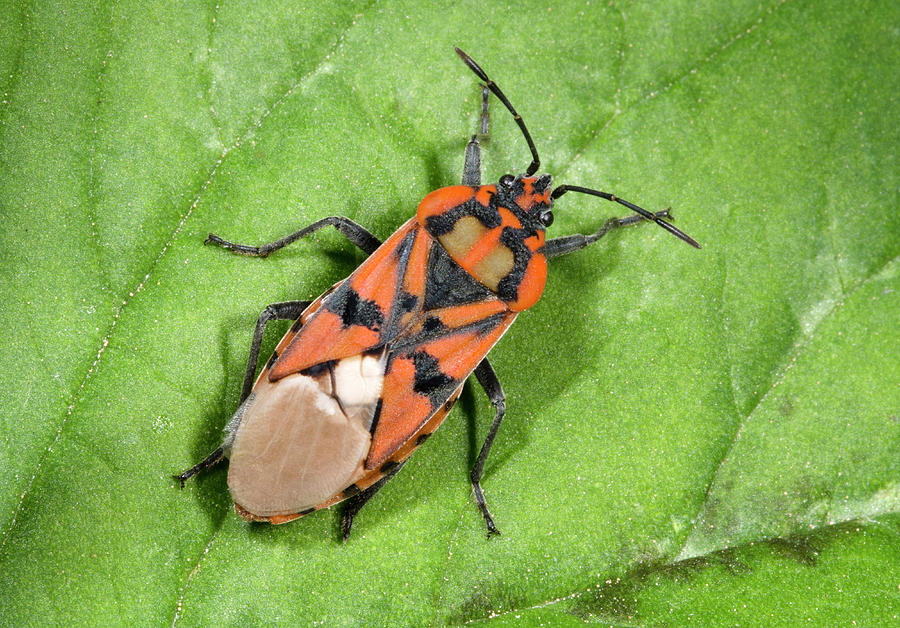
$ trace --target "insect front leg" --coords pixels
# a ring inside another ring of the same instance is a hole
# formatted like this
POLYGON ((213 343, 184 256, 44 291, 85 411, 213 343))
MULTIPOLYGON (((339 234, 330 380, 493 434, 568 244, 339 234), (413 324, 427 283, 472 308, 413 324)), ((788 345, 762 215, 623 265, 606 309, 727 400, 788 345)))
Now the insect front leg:
POLYGON ((495 415, 483 444, 471 472, 470 477, 477 504, 484 518, 487 529, 488 538, 494 534, 501 534, 495 525, 486 503, 480 481, 482 477, 484 465, 495 437, 505 414, 505 395, 499 380, 493 368, 486 357, 479 364, 474 371, 477 380, 484 390, 495 409, 495 415))
POLYGON ((266 257, 271 253, 288 245, 326 226, 332 226, 348 239, 352 243, 368 254, 373 253, 381 244, 380 240, 359 224, 345 217, 339 216, 331 216, 319 220, 291 234, 273 242, 259 246, 254 246, 234 243, 225 240, 214 234, 210 233, 205 241, 206 244, 214 244, 238 254, 255 257, 266 257))
MULTIPOLYGON (((612 218, 606 221, 595 233, 587 235, 577 234, 555 238, 546 241, 543 248, 544 255, 549 259, 570 253, 584 248, 597 241, 609 232, 618 228, 645 222, 649 220, 640 215, 632 215, 621 218, 612 218)), ((672 219, 668 209, 652 214, 657 218, 672 219)))
MULTIPOLYGON (((267 323, 272 320, 297 320, 312 301, 290 301, 268 305, 259 315, 250 349, 250 353, 245 370, 240 403, 244 402, 251 392, 255 376, 261 343, 267 323)), ((217 464, 224 456, 224 449, 220 446, 200 462, 189 469, 173 477, 179 481, 182 489, 189 478, 217 464)))
POLYGON ((486 86, 482 86, 482 106, 479 129, 479 133, 474 134, 467 144, 465 152, 465 157, 462 180, 463 185, 481 186, 481 146, 478 139, 479 134, 487 141, 489 138, 489 97, 490 91, 486 86))

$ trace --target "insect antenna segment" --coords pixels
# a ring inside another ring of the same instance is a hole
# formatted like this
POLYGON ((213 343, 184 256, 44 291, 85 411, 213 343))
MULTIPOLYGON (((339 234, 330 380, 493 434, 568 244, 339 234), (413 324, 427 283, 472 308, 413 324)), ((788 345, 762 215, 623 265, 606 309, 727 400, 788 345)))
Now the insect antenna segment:
POLYGON ((626 207, 639 214, 646 219, 654 222, 669 232, 695 248, 700 249, 701 245, 688 235, 677 228, 669 222, 636 205, 609 193, 598 190, 578 186, 566 185, 560 185, 551 192, 550 197, 553 201, 567 192, 577 192, 595 196, 611 201, 616 202, 626 207))
MULTIPOLYGON (((502 91, 487 75, 477 62, 456 46, 455 51, 467 66, 474 73, 484 82, 484 86, 496 95, 513 116, 524 136, 532 155, 532 161, 526 170, 525 175, 530 176, 534 175, 540 166, 540 158, 532 138, 523 120, 502 91)), ((642 216, 646 219, 654 222, 669 232, 695 248, 700 249, 700 245, 691 237, 660 217, 640 207, 609 193, 579 186, 562 185, 555 188, 552 192, 550 198, 554 200, 569 191, 592 195, 621 204, 642 216)))
POLYGON ((466 65, 484 82, 486 87, 496 95, 513 116, 525 138, 532 155, 532 161, 526 170, 526 176, 531 176, 540 168, 540 159, 533 140, 523 120, 502 91, 487 75, 483 69, 466 53, 456 46, 455 50, 466 65))

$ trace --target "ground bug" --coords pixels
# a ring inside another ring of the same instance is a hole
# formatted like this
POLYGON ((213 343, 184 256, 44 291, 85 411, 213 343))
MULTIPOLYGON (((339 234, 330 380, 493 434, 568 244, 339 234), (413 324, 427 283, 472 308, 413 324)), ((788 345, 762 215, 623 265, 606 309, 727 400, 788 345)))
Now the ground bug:
POLYGON ((499 534, 486 503, 480 482, 484 465, 506 410, 505 394, 486 355, 520 313, 538 301, 546 280, 547 260, 587 247, 613 229, 647 220, 654 222, 697 249, 698 243, 668 222, 668 211, 652 213, 609 193, 572 185, 551 186, 551 175, 535 176, 541 162, 527 126, 505 95, 474 60, 457 47, 456 53, 482 82, 480 136, 488 134, 488 101, 491 93, 510 111, 529 147, 533 159, 523 175, 504 174, 495 185, 482 185, 479 132, 467 143, 461 185, 434 190, 421 201, 415 215, 383 243, 364 228, 345 217, 329 216, 281 239, 259 247, 235 244, 210 233, 206 242, 243 255, 263 257, 329 225, 371 256, 353 273, 313 302, 293 301, 268 305, 258 318, 244 377, 240 406, 226 427, 224 443, 198 464, 175 477, 181 482, 229 457, 228 483, 236 510, 244 519, 279 524, 346 500, 342 518, 342 536, 348 539, 355 516, 369 499, 400 470, 411 453, 440 425, 457 399, 468 376, 473 373, 495 408, 495 416, 469 476, 489 536, 499 534), (596 232, 545 239, 545 229, 552 224, 554 201, 567 192, 582 192, 624 205, 638 215, 607 220, 596 232), (264 329, 270 320, 295 320, 258 376, 254 378, 264 329))

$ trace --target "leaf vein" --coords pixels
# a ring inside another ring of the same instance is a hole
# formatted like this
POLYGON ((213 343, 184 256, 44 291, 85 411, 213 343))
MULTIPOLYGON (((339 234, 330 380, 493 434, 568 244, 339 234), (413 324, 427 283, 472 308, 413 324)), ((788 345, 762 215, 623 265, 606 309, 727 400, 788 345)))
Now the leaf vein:
MULTIPOLYGON (((591 138, 575 151, 572 158, 561 168, 560 173, 568 170, 574 162, 578 161, 591 146, 595 144, 607 129, 620 117, 629 111, 636 108, 659 95, 669 91, 674 87, 699 72, 699 67, 710 63, 740 39, 758 29, 768 17, 789 1, 787 0, 777 0, 777 2, 766 9, 750 22, 750 26, 744 27, 729 39, 716 50, 707 55, 702 59, 693 63, 689 69, 660 87, 653 88, 624 109, 620 108, 617 93, 615 102, 616 106, 612 115, 591 138)), ((626 21, 623 13, 622 17, 623 25, 626 21)))
POLYGON ((113 313, 113 319, 101 340, 96 355, 79 384, 51 441, 40 458, 30 479, 20 495, 12 517, 0 541, 0 556, 17 524, 23 505, 43 467, 44 463, 60 438, 69 418, 81 400, 83 391, 96 369, 109 344, 121 316, 133 298, 143 291, 160 262, 174 243, 206 192, 226 158, 231 151, 242 146, 242 138, 255 128, 261 127, 265 120, 291 96, 303 82, 316 73, 328 59, 332 57, 342 44, 346 35, 356 22, 352 20, 349 25, 343 30, 328 52, 313 68, 302 76, 253 122, 248 125, 231 146, 226 147, 210 169, 206 180, 201 186, 195 197, 150 265, 137 287, 129 291, 131 297, 120 299, 120 304, 113 313))
MULTIPOLYGON (((190 214, 199 202, 214 176, 226 157, 232 150, 240 147, 243 138, 255 128, 260 128, 268 116, 279 107, 309 78, 318 72, 327 60, 331 58, 341 47, 348 32, 357 24, 357 20, 351 20, 332 45, 328 52, 307 72, 300 77, 296 82, 274 101, 272 105, 254 121, 250 123, 238 137, 233 144, 225 149, 213 168, 206 182, 201 188, 189 211, 179 224, 172 236, 173 240, 190 214)), ((184 584, 181 588, 173 615, 172 626, 176 624, 180 618, 183 610, 183 601, 191 582, 199 571, 221 528, 219 525, 212 533, 193 569, 189 572, 184 584)), ((365 8, 370 9, 376 4, 373 2, 365 8)), ((159 257, 165 252, 164 248, 159 257)))
MULTIPOLYGON (((738 441, 744 429, 769 396, 785 379, 800 355, 806 350, 816 337, 817 332, 835 313, 843 302, 850 299, 860 290, 867 286, 869 282, 876 278, 890 265, 900 260, 900 254, 888 260, 881 266, 874 269, 846 295, 843 299, 834 301, 828 311, 817 321, 815 326, 806 337, 794 345, 793 349, 788 355, 765 393, 759 397, 754 405, 740 423, 731 440, 728 449, 729 453, 738 441)), ((677 556, 684 558, 690 558, 683 555, 697 526, 698 519, 706 507, 710 492, 728 459, 727 452, 718 465, 697 512, 690 530, 685 536, 685 541, 677 556)))

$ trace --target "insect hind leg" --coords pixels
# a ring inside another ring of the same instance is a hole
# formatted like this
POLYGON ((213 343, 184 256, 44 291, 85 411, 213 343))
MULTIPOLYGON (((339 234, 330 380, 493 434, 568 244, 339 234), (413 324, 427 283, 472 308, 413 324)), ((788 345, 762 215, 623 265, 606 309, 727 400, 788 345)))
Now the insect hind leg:
POLYGON ((470 477, 476 502, 486 523, 488 537, 500 534, 489 511, 480 482, 483 474, 484 465, 505 414, 505 394, 496 373, 486 357, 479 363, 474 372, 477 380, 484 390, 495 409, 495 415, 481 449, 471 472, 470 477))
POLYGON ((223 459, 224 455, 224 451, 223 447, 219 447, 208 455, 205 459, 183 472, 172 477, 180 482, 180 487, 184 488, 186 481, 193 476, 215 465, 223 459))
MULTIPOLYGON (((304 310, 310 305, 311 301, 291 301, 271 304, 264 309, 259 316, 251 345, 250 352, 245 372, 240 400, 241 404, 249 396, 255 377, 261 343, 267 323, 272 320, 293 320, 298 319, 304 310)), ((199 463, 179 474, 172 477, 179 481, 182 489, 186 481, 195 475, 215 465, 224 458, 224 449, 221 445, 199 463)))
POLYGON ((245 371, 240 400, 240 404, 248 397, 252 389, 258 364, 259 354, 266 326, 271 320, 297 320, 305 309, 310 305, 312 301, 289 301, 267 305, 259 315, 256 326, 245 371))
POLYGON ((342 540, 345 542, 349 539, 354 519, 365 504, 391 479, 402 469, 406 461, 402 461, 386 475, 371 486, 350 498, 345 503, 342 514, 342 521, 341 526, 342 540))

